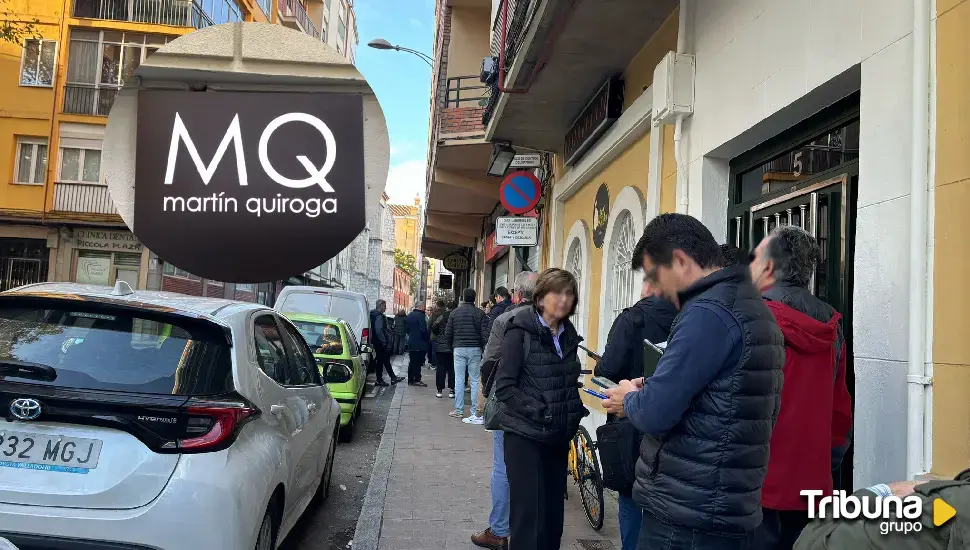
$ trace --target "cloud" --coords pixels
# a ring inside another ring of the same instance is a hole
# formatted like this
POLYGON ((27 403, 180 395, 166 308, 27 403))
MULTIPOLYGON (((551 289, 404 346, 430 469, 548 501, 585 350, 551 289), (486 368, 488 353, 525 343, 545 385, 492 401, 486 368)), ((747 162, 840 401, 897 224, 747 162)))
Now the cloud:
POLYGON ((416 27, 422 27, 423 25, 421 21, 415 18, 410 18, 409 21, 410 24, 416 27))
POLYGON ((389 173, 385 190, 390 198, 390 203, 403 204, 413 204, 414 197, 419 196, 424 200, 426 181, 426 160, 411 160, 391 166, 389 173))

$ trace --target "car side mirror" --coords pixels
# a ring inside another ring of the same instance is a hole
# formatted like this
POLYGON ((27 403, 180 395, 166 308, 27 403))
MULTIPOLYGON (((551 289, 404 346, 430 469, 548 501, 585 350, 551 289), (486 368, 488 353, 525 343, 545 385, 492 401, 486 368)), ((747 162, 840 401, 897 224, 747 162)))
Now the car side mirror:
POLYGON ((324 383, 328 384, 333 383, 337 384, 341 383, 345 383, 349 381, 353 378, 353 372, 350 367, 341 363, 328 362, 321 365, 324 383))
POLYGON ((367 354, 374 353, 374 349, 370 346, 366 344, 362 344, 359 346, 359 350, 361 354, 367 354))

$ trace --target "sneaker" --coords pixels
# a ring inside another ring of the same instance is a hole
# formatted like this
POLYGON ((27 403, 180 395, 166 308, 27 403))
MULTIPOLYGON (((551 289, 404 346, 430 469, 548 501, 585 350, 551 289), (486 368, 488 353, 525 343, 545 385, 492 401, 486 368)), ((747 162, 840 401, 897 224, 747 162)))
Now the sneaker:
POLYGON ((454 410, 449 413, 449 416, 455 418, 462 418, 465 416, 464 415, 463 411, 454 410))
POLYGON ((484 421, 483 417, 473 415, 462 419, 463 423, 475 425, 483 425, 484 421))
POLYGON ((486 530, 471 536, 471 541, 477 546, 494 550, 507 550, 508 546, 508 537, 500 537, 493 534, 490 528, 487 528, 486 530))
POLYGON ((436 393, 436 397, 438 398, 442 398, 443 396, 442 392, 441 391, 437 391, 436 393))
POLYGON ((449 398, 455 398, 455 393, 453 390, 449 392, 449 398))

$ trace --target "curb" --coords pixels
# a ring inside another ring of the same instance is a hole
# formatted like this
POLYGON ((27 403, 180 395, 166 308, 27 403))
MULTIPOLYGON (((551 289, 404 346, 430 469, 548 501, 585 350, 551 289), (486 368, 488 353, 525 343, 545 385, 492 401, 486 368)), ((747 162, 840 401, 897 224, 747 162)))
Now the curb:
POLYGON ((357 550, 378 550, 388 480, 394 452, 396 435, 400 416, 401 404, 406 387, 396 386, 394 395, 390 404, 384 429, 375 459, 374 465, 352 541, 352 549, 357 550))

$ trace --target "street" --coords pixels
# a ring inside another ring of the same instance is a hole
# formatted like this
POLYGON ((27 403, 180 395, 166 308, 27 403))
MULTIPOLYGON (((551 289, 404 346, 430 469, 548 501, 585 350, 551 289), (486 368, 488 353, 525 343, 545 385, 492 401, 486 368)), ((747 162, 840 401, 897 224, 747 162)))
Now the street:
MULTIPOLYGON (((353 440, 338 446, 329 498, 321 505, 308 510, 280 546, 280 550, 333 550, 349 548, 355 529, 373 467, 376 453, 386 421, 388 409, 395 392, 395 385, 384 388, 376 388, 375 396, 365 398, 353 440)), ((373 386, 368 384, 368 396, 373 386)))

